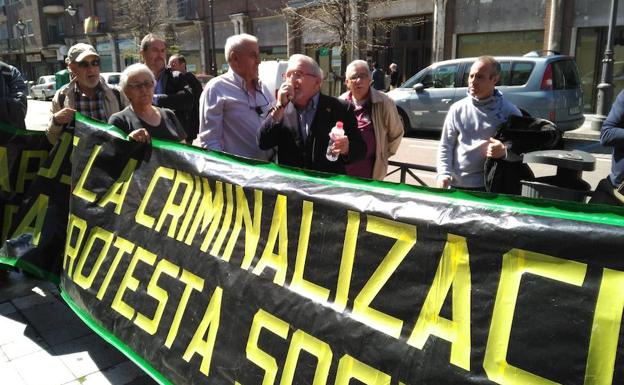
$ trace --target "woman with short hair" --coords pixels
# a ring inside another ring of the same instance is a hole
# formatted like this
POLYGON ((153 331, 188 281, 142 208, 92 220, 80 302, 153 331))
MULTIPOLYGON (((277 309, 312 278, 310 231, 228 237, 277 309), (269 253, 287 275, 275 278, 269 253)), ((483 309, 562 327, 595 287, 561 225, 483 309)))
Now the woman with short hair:
POLYGON ((182 126, 172 110, 166 108, 156 107, 151 104, 154 93, 155 78, 152 72, 145 64, 137 63, 126 68, 122 73, 120 80, 120 86, 130 102, 130 106, 110 117, 108 123, 114 125, 128 134, 131 139, 143 143, 149 143, 152 137, 176 141, 185 142, 187 136, 182 126))

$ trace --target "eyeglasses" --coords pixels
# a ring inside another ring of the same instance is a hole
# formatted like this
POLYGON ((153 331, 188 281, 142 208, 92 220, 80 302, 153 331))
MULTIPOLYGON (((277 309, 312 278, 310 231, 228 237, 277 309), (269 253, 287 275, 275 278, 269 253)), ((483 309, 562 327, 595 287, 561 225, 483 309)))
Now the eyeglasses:
POLYGON ((98 59, 93 59, 95 60, 88 61, 84 60, 80 62, 77 63, 79 67, 84 68, 86 68, 90 66, 95 67, 99 67, 100 65, 100 60, 98 59))
POLYGON ((319 77, 316 75, 311 73, 307 73, 299 70, 294 70, 296 71, 290 71, 283 74, 283 79, 291 78, 294 80, 301 79, 305 77, 305 76, 316 77, 314 78, 319 77))
POLYGON ((257 116, 262 116, 264 112, 263 107, 269 106, 269 102, 265 95, 260 91, 256 91, 256 95, 260 94, 264 100, 264 103, 260 105, 256 105, 254 106, 250 103, 249 94, 247 94, 249 108, 255 110, 255 112, 259 115, 257 116))
POLYGON ((127 87, 134 89, 138 89, 145 88, 149 89, 154 87, 154 82, 150 80, 146 80, 146 81, 139 83, 127 83, 127 87))
POLYGON ((360 80, 365 80, 370 78, 370 76, 369 74, 361 73, 356 73, 349 76, 349 80, 355 81, 359 79, 360 80))

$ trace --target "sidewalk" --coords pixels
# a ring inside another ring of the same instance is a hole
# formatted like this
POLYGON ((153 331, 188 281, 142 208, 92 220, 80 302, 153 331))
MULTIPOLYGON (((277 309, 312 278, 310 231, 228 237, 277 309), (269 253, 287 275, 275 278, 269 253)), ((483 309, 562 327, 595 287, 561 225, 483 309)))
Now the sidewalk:
POLYGON ((564 139, 585 140, 592 140, 599 141, 600 137, 600 131, 592 129, 591 124, 594 119, 594 115, 589 114, 585 114, 585 120, 583 125, 579 128, 575 130, 564 132, 564 139))
POLYGON ((149 385, 157 384, 138 367, 87 327, 70 309, 61 298, 56 287, 50 283, 26 277, 22 273, 11 272, 7 281, 0 281, 0 384, 5 385, 149 385))

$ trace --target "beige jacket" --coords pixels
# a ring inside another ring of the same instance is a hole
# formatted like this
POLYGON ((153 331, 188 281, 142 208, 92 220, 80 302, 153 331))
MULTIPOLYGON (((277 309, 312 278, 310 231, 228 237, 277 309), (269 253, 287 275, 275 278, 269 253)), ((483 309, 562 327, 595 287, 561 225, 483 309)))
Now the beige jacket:
MULTIPOLYGON (((53 114, 66 107, 75 108, 75 94, 73 91, 77 85, 75 79, 68 84, 60 88, 54 95, 51 106, 51 114, 48 126, 46 130, 46 135, 49 141, 54 145, 58 140, 62 131, 63 125, 56 124, 53 119, 53 114), (60 102, 60 94, 64 95, 63 106, 60 102)), ((112 89, 101 79, 100 82, 100 86, 104 91, 104 110, 107 117, 123 109, 128 104, 124 93, 120 91, 120 98, 118 99, 112 89), (121 107, 119 104, 119 99, 121 102, 121 107)))
MULTIPOLYGON (((373 168, 373 179, 379 180, 383 180, 387 174, 388 160, 397 151, 404 133, 403 124, 400 118, 394 101, 384 93, 370 87, 370 96, 372 104, 372 117, 376 143, 376 147, 375 162, 373 168)), ((350 92, 346 92, 339 97, 346 100, 350 92)))

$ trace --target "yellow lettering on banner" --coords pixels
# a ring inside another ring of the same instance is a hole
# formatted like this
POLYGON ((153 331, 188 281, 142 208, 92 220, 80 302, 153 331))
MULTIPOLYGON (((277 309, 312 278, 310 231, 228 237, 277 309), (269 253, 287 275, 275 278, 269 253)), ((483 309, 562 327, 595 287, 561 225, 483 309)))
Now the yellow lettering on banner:
POLYGON ((233 192, 233 186, 230 184, 226 184, 226 209, 224 218, 222 226, 216 239, 211 250, 210 254, 214 256, 219 256, 223 243, 228 232, 232 221, 233 207, 234 203, 233 192))
POLYGON ((175 180, 172 188, 169 193, 167 200, 162 210, 155 228, 155 231, 159 232, 162 228, 167 216, 171 216, 171 222, 168 229, 167 235, 171 238, 175 238, 175 235, 179 218, 183 216, 187 209, 188 202, 191 196, 193 189, 193 177, 188 173, 177 171, 175 176, 175 180), (175 201, 178 191, 183 184, 184 186, 184 193, 178 205, 175 201))
POLYGON ((202 320, 191 340, 182 358, 188 363, 195 353, 203 357, 200 365, 200 370, 205 376, 209 376, 210 365, 220 321, 220 314, 223 289, 220 287, 216 287, 202 320), (209 332, 205 340, 206 332, 209 332))
POLYGON ((322 302, 326 302, 329 298, 330 290, 307 280, 303 277, 307 257, 309 238, 313 214, 313 202, 303 200, 302 217, 300 228, 298 247, 294 273, 290 286, 291 290, 309 298, 322 302))
POLYGON ((349 385, 352 379, 354 378, 363 383, 369 385, 389 385, 391 382, 391 377, 387 374, 380 371, 370 366, 363 363, 348 355, 344 355, 339 361, 336 377, 335 385, 349 385))
POLYGON ((201 292, 204 286, 204 280, 196 275, 184 269, 179 280, 186 285, 180 300, 165 342, 165 347, 171 348, 172 345, 177 335, 183 314, 186 308, 188 301, 193 290, 201 292))
POLYGON ((106 293, 106 292, 112 278, 122 258, 126 254, 131 254, 135 248, 135 244, 123 238, 118 236, 115 241, 114 245, 118 250, 108 271, 96 296, 101 301, 106 293))
POLYGON ((93 192, 89 191, 84 188, 85 182, 90 172, 94 162, 97 156, 101 150, 101 145, 95 145, 92 152, 78 181, 73 191, 73 195, 81 198, 88 202, 95 202, 97 196, 93 192))
POLYGON ((265 311, 261 309, 255 315, 251 327, 246 348, 246 355, 249 360, 265 371, 265 374, 263 378, 262 385, 273 385, 277 374, 278 368, 275 358, 262 350, 258 346, 259 337, 262 329, 266 329, 285 340, 288 338, 289 328, 289 324, 265 311))
MULTIPOLYGON (((44 167, 41 167, 38 172, 38 175, 50 179, 52 179, 56 177, 65 159, 71 144, 73 135, 65 131, 60 137, 58 147, 49 169, 44 167)), ((71 177, 68 175, 62 175, 59 182, 69 185, 71 181, 71 177)))
POLYGON ((608 385, 612 384, 624 305, 624 272, 604 268, 595 310, 586 368, 584 385, 608 385))
POLYGON ((40 194, 25 215, 13 234, 12 237, 22 234, 28 233, 32 234, 32 243, 35 247, 39 244, 39 240, 44 222, 48 206, 49 199, 48 195, 40 194))
POLYGON ((22 151, 21 158, 19 165, 15 190, 17 193, 21 193, 25 192, 26 186, 26 182, 35 178, 40 167, 48 155, 48 151, 33 150, 31 151, 26 150, 22 151), (32 172, 28 172, 29 166, 28 168, 31 159, 38 159, 38 162, 32 172))
POLYGON ((384 259, 356 297, 354 301, 352 314, 353 318, 389 335, 398 338, 401 332, 403 321, 372 308, 369 305, 401 263, 416 242, 416 226, 397 222, 373 216, 368 216, 367 231, 397 240, 384 259))
POLYGON ((112 242, 114 238, 114 234, 99 227, 96 227, 91 230, 85 246, 82 251, 73 278, 74 282, 85 290, 90 288, 110 248, 112 242), (83 275, 82 272, 93 246, 97 239, 102 240, 104 244, 89 275, 87 276, 83 275))
POLYGON ((348 210, 347 225, 343 244, 343 248, 336 292, 336 297, 332 307, 337 311, 341 312, 345 310, 347 304, 354 261, 360 222, 360 213, 348 210))
POLYGON ((111 202, 115 205, 114 212, 119 215, 121 211, 128 189, 138 162, 134 159, 130 159, 122 171, 121 175, 114 183, 98 203, 99 207, 104 207, 111 202))
POLYGON ((173 278, 176 278, 180 269, 178 266, 162 258, 157 265, 148 284, 147 290, 147 294, 158 301, 158 304, 152 319, 151 319, 139 312, 137 312, 137 316, 135 320, 136 325, 151 335, 155 335, 169 297, 167 291, 158 286, 158 280, 163 273, 168 275, 173 278))
POLYGON ((169 180, 173 180, 175 175, 175 170, 161 166, 154 172, 154 174, 147 189, 135 216, 135 221, 140 224, 151 229, 154 225, 155 219, 144 212, 156 187, 158 183, 160 178, 164 178, 169 180))
POLYGON ((13 222, 13 218, 18 211, 19 207, 15 205, 6 204, 4 207, 4 211, 2 221, 2 230, 1 239, 4 240, 8 239, 8 234, 13 222))
MULTIPOLYGON (((11 192, 10 177, 8 163, 7 147, 0 147, 0 190, 6 192, 11 192)), ((7 239, 3 237, 2 239, 7 239)))
POLYGON ((73 271, 74 263, 78 258, 84 236, 88 227, 87 222, 72 213, 69 216, 66 239, 64 259, 63 262, 63 270, 67 272, 67 277, 73 277, 73 271), (71 244, 74 232, 74 228, 78 230, 75 244, 71 244))
POLYGON ((464 237, 448 234, 448 238, 432 283, 415 326, 407 343, 421 350, 431 334, 448 341, 452 344, 450 362, 468 371, 470 370, 470 352, 471 348, 470 335, 470 307, 471 277, 467 244, 464 237), (439 316, 441 309, 452 285, 452 309, 453 319, 449 320, 439 316))
POLYGON ((555 382, 513 366, 509 364, 506 360, 512 324, 522 276, 525 272, 577 286, 581 286, 584 280, 587 266, 585 264, 528 251, 518 249, 514 249, 504 255, 500 280, 495 302, 485 354, 483 366, 489 379, 500 384, 521 385, 528 384, 547 385, 554 385, 555 382))
POLYGON ((245 270, 249 268, 255 255, 260 234, 260 225, 262 209, 262 190, 254 190, 254 214, 252 219, 249 207, 243 188, 240 186, 236 186, 236 201, 237 201, 235 222, 228 242, 223 255, 223 260, 228 261, 230 260, 233 250, 243 225, 245 226, 245 248, 243 260, 240 267, 245 270))
POLYGON ((121 282, 111 305, 111 308, 118 312, 118 313, 131 320, 136 312, 134 308, 133 308, 123 301, 123 296, 126 290, 136 291, 139 285, 139 281, 132 275, 139 261, 139 260, 150 265, 153 265, 156 259, 156 255, 138 246, 128 266, 125 274, 121 282))
POLYGON ((312 385, 322 385, 326 384, 333 354, 329 345, 322 341, 300 330, 296 330, 293 335, 286 359, 280 385, 291 385, 293 382, 295 370, 297 366, 298 359, 301 351, 304 350, 317 358, 317 364, 312 385))
POLYGON ((199 200, 202 195, 202 185, 204 190, 209 188, 208 182, 205 178, 201 178, 198 176, 194 176, 193 190, 193 194, 188 209, 185 214, 180 228, 176 237, 176 240, 182 242, 187 231, 191 221, 194 217, 194 214, 198 204, 199 200))
MULTIPOLYGON (((201 218, 201 224, 202 224, 200 232, 204 232, 208 228, 208 230, 204 239, 200 247, 200 251, 207 252, 209 246, 212 241, 221 220, 224 205, 223 190, 223 184, 220 180, 215 183, 215 193, 214 200, 210 200, 211 192, 207 197, 205 194, 200 205, 200 211, 196 219, 193 224, 192 229, 196 230, 196 224, 201 218), (210 224, 209 229, 207 224, 210 224)), ((196 231, 191 231, 190 235, 196 231)), ((190 239, 187 236, 187 241, 190 239)))
POLYGON ((253 271, 253 274, 260 275, 266 267, 272 267, 275 271, 275 276, 273 282, 283 287, 285 281, 287 270, 287 251, 288 245, 287 222, 287 200, 286 196, 279 194, 277 197, 274 210, 270 229, 264 251, 261 257, 253 271), (279 236, 278 249, 278 254, 274 254, 275 244, 279 236))

